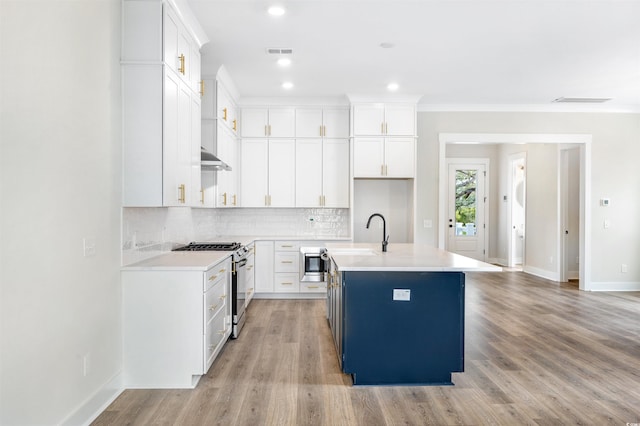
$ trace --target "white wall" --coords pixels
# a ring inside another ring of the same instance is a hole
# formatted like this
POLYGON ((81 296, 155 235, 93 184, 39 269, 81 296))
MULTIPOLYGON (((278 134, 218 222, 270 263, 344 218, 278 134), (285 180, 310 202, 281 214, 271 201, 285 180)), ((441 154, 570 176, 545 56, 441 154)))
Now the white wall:
MULTIPOLYGON (((591 134, 593 138, 591 155, 592 179, 592 203, 588 207, 592 216, 591 279, 597 289, 618 288, 640 288, 640 231, 640 227, 628 227, 629 213, 640 211, 640 200, 637 196, 637 188, 640 183, 640 170, 637 166, 637 160, 640 156, 640 114, 493 112, 418 112, 418 161, 416 223, 421 224, 424 219, 433 219, 434 228, 416 227, 416 242, 437 246, 438 236, 438 167, 439 133, 500 133, 591 134), (600 207, 598 202, 601 197, 609 197, 612 203, 610 207, 600 207), (621 273, 621 263, 628 264, 628 273, 621 273), (609 219, 611 227, 606 229, 602 226, 604 219, 609 219)), ((537 262, 548 264, 549 250, 543 247, 536 256, 537 262)), ((527 242, 526 257, 530 254, 527 242)))
POLYGON ((120 0, 60 1, 35 0, 21 1, 2 0, 0 4, 1 68, 1 211, 1 338, 0 425, 57 424, 69 419, 74 424, 83 416, 69 418, 94 395, 105 400, 106 386, 121 370, 120 295, 119 279, 120 233, 121 161, 119 55, 120 51, 120 0), (95 256, 83 257, 83 237, 90 237, 95 243, 95 256), (82 372, 86 355, 86 377, 82 372))

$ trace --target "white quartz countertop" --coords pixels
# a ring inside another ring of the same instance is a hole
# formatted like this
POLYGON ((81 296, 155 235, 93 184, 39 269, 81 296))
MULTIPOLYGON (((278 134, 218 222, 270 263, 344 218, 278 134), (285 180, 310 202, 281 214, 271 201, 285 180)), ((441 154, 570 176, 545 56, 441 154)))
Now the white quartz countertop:
POLYGON ((493 265, 436 248, 424 245, 414 244, 389 244, 386 252, 382 252, 381 244, 351 243, 326 243, 328 254, 332 257, 339 271, 407 271, 411 272, 446 271, 471 271, 498 272, 502 271, 501 267, 493 265))
POLYGON ((170 252, 163 254, 129 265, 123 267, 122 271, 145 270, 177 270, 182 271, 186 270, 205 271, 232 255, 232 251, 185 251, 183 252, 170 252))

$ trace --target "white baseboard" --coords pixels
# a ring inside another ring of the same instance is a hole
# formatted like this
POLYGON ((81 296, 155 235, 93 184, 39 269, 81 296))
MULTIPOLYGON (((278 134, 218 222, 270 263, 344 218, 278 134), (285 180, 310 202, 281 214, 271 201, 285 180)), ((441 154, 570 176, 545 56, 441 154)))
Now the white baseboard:
POLYGON ((255 293, 254 296, 255 299, 326 299, 328 294, 324 293, 255 293))
POLYGON ((523 272, 543 278, 554 281, 559 282, 560 278, 559 273, 554 271, 550 271, 534 267, 525 265, 523 268, 523 272))
POLYGON ((64 420, 60 424, 64 426, 90 425, 124 390, 122 383, 122 376, 120 371, 117 375, 99 389, 64 420))
POLYGON ((621 292, 631 292, 640 291, 640 282, 595 282, 591 281, 589 288, 584 289, 587 291, 598 291, 621 292))
POLYGON ((508 265, 508 261, 507 263, 506 259, 496 258, 488 258, 487 263, 494 264, 505 267, 509 266, 508 265))
POLYGON ((567 274, 567 279, 570 280, 578 280, 579 278, 579 271, 568 271, 567 274))

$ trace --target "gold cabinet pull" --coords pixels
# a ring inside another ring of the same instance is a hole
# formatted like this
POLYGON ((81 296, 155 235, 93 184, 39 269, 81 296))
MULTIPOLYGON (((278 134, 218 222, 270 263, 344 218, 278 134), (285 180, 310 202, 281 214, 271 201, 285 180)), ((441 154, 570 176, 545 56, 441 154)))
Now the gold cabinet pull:
POLYGON ((227 121, 227 116, 228 112, 227 108, 223 108, 223 120, 227 121))
POLYGON ((185 184, 182 184, 178 187, 179 191, 179 195, 178 200, 179 202, 184 204, 186 201, 186 191, 185 184))
POLYGON ((316 289, 320 287, 316 286, 307 286, 307 288, 312 289, 316 289))
POLYGON ((294 246, 292 245, 283 245, 285 244, 281 245, 281 247, 286 248, 291 248, 294 246))
POLYGON ((233 125, 233 130, 236 131, 237 131, 237 120, 235 119, 232 121, 233 125))
POLYGON ((203 97, 205 92, 205 85, 204 80, 201 80, 200 83, 200 93, 201 97, 203 97))
POLYGON ((381 167, 381 175, 384 176, 384 164, 382 164, 381 167))
POLYGON ((381 125, 381 134, 384 134, 384 122, 382 122, 381 125))
POLYGON ((268 134, 270 137, 272 132, 271 128, 271 125, 268 125, 268 134))
POLYGON ((227 192, 223 193, 223 205, 226 206, 227 204, 227 193, 225 193, 227 192))
POLYGON ((265 195, 265 206, 268 206, 268 195, 265 195))
POLYGON ((200 191, 201 195, 201 199, 200 200, 201 204, 205 205, 203 204, 205 203, 204 196, 205 196, 204 193, 205 193, 204 189, 201 189, 200 191))
POLYGON ((294 262, 292 261, 287 261, 284 260, 280 262, 284 264, 290 264, 294 262))
POLYGON ((210 307, 210 311, 215 311, 215 310, 218 306, 218 304, 214 304, 216 305, 211 305, 210 307))
POLYGON ((181 74, 185 75, 185 55, 183 54, 182 53, 179 57, 180 64, 179 71, 181 74))
POLYGON ((281 285, 293 285, 293 283, 291 282, 282 282, 281 285))
POLYGON ((326 126, 323 125, 322 128, 322 136, 326 137, 326 126))
POLYGON ((268 126, 266 125, 264 126, 265 130, 265 136, 268 136, 268 126))
POLYGON ((214 281, 217 277, 217 275, 214 275, 208 278, 210 279, 207 280, 211 281, 214 281))
POLYGON ((235 193, 233 196, 233 200, 232 205, 235 206, 237 205, 237 196, 235 193))

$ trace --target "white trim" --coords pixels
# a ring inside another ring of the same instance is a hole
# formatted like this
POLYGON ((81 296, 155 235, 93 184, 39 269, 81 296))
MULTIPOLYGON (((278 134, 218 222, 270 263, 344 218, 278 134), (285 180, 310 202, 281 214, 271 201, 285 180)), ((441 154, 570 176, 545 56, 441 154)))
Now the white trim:
POLYGON ((119 373, 100 388, 87 399, 76 409, 63 420, 59 425, 66 426, 89 425, 117 398, 124 390, 122 377, 121 373, 119 373))
POLYGON ((591 181, 591 144, 593 138, 591 134, 535 134, 525 133, 521 134, 469 133, 439 133, 439 182, 438 231, 438 248, 444 248, 446 207, 446 186, 447 179, 446 156, 446 145, 470 143, 478 144, 487 143, 526 144, 540 143, 559 144, 580 144, 580 233, 579 237, 580 245, 579 286, 581 290, 591 290, 591 181))
POLYGON ((552 281, 559 282, 559 273, 556 271, 551 271, 538 268, 530 266, 524 265, 523 268, 523 272, 536 276, 547 279, 552 281))
POLYGON ((499 265, 503 267, 508 267, 508 263, 505 259, 499 258, 487 258, 486 262, 488 263, 495 264, 499 265))
POLYGON ((619 292, 633 292, 640 291, 640 282, 591 282, 590 286, 589 291, 596 291, 619 292))
POLYGON ((580 104, 560 103, 538 104, 507 104, 503 105, 491 104, 427 104, 417 103, 417 112, 547 112, 595 113, 636 113, 640 112, 640 108, 636 105, 618 105, 605 103, 601 104, 580 104))

